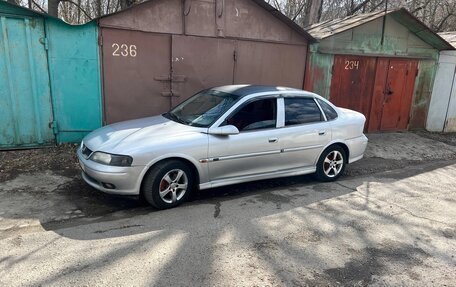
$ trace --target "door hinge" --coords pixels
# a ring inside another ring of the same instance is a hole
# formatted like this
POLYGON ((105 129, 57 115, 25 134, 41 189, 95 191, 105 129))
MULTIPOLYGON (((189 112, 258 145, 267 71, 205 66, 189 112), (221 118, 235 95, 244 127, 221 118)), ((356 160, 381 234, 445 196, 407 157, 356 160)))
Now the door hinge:
POLYGON ((48 41, 47 37, 43 37, 39 39, 40 43, 43 44, 45 50, 48 50, 49 48, 48 41))
POLYGON ((49 123, 49 129, 50 127, 55 135, 58 134, 58 126, 56 121, 54 120, 50 122, 49 123))
POLYGON ((235 63, 237 60, 237 53, 235 49, 233 52, 233 59, 235 63))
POLYGON ((98 45, 101 46, 103 45, 103 39, 101 33, 98 37, 98 45))
POLYGON ((417 77, 419 73, 419 69, 417 67, 415 77, 417 77))

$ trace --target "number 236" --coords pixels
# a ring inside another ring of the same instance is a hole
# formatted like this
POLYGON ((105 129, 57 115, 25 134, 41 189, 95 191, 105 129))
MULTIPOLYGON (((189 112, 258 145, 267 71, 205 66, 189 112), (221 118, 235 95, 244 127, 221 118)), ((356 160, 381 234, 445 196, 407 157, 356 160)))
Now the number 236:
POLYGON ((137 49, 136 45, 131 45, 114 43, 112 45, 113 51, 112 56, 121 56, 125 57, 129 56, 132 57, 136 57, 137 55, 137 49))

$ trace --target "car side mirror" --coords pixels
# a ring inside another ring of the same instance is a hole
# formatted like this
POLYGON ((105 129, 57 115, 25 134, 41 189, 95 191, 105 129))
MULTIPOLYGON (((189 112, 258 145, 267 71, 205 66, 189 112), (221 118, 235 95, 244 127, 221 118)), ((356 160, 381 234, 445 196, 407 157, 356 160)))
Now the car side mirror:
POLYGON ((233 125, 228 125, 224 126, 212 128, 209 128, 208 133, 208 134, 215 135, 234 135, 239 134, 239 132, 238 128, 233 125))

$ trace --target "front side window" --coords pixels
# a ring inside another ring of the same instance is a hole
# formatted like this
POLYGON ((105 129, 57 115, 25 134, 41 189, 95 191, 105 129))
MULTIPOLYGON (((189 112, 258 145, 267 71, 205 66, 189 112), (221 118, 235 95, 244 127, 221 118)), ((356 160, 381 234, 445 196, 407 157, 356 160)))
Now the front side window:
POLYGON ((276 127, 276 98, 271 98, 269 99, 264 99, 256 100, 252 102, 248 103, 235 112, 226 119, 225 124, 233 125, 237 127, 240 131, 244 131, 264 129, 272 128, 276 127))
POLYGON ((320 110, 313 98, 284 98, 285 108, 285 126, 297 125, 302 124, 317 122, 324 121, 320 110))
POLYGON ((193 96, 176 107, 167 113, 163 114, 164 117, 183 124, 199 127, 208 127, 212 124, 230 108, 239 100, 239 96, 215 90, 205 90, 193 96))

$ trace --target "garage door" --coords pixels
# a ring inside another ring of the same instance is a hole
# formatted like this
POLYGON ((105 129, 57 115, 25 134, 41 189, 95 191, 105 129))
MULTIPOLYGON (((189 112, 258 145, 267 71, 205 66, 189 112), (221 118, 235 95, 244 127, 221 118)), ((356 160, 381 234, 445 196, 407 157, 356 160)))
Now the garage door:
POLYGON ((238 41, 236 49, 236 61, 234 83, 243 83, 286 86, 302 89, 303 84, 307 46, 257 42, 249 41, 238 41))
POLYGON ((355 110, 363 113, 366 117, 366 127, 369 132, 380 131, 388 131, 403 130, 407 129, 410 116, 410 111, 417 66, 417 61, 406 59, 398 59, 367 57, 347 55, 336 55, 334 59, 333 74, 330 92, 330 100, 338 106, 355 110))
POLYGON ((0 123, 0 148, 2 149, 43 145, 54 143, 54 135, 52 129, 52 113, 47 56, 45 48, 45 35, 43 19, 0 16, 0 123))
POLYGON ((102 28, 103 74, 105 117, 107 123, 159 114, 167 111, 200 90, 215 86, 235 84, 257 84, 289 86, 298 88, 302 87, 305 67, 306 45, 292 45, 191 36, 148 33, 108 28, 102 28))

